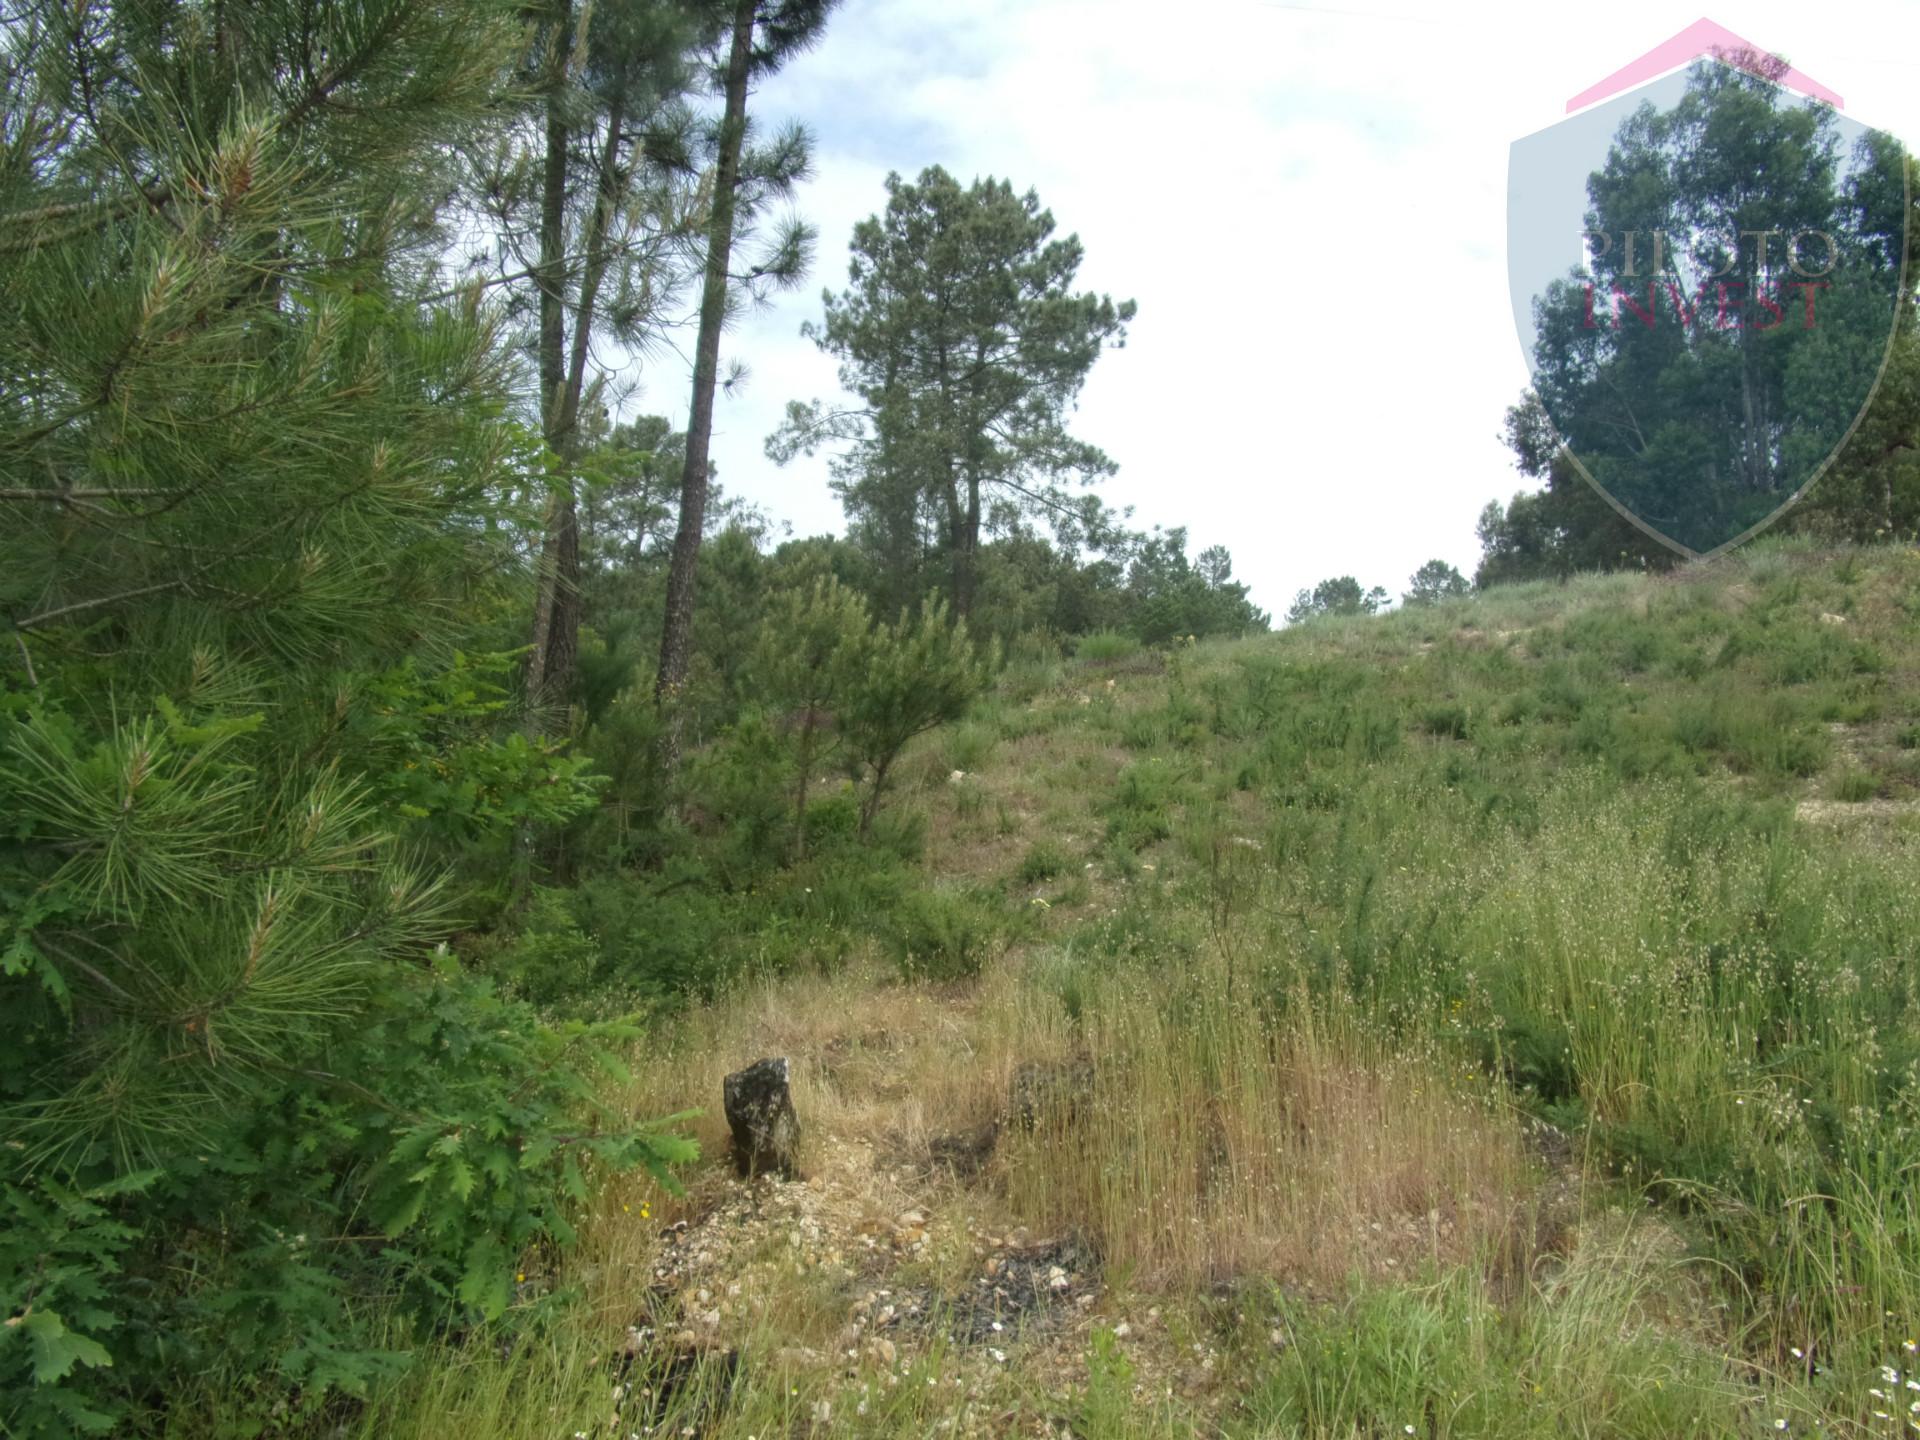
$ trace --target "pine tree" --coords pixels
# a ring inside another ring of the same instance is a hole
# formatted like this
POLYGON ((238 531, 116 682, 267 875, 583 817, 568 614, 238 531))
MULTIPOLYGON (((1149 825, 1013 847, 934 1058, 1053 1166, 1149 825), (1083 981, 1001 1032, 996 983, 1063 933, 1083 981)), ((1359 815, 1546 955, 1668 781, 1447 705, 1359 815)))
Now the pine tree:
POLYGON ((698 223, 700 199, 692 152, 694 120, 684 101, 694 81, 688 57, 709 36, 696 7, 670 0, 547 0, 532 12, 531 43, 519 70, 534 103, 516 122, 468 154, 475 229, 487 236, 464 270, 467 282, 503 291, 515 316, 526 319, 537 388, 537 413, 550 467, 525 684, 531 725, 545 707, 571 698, 580 620, 579 465, 600 413, 620 403, 607 387, 608 356, 628 357, 654 346, 688 278, 683 251, 698 223))
POLYGON ((810 262, 814 231, 796 223, 779 228, 768 251, 742 274, 732 270, 736 242, 770 201, 789 194, 808 168, 811 145, 804 131, 791 126, 763 147, 749 147, 748 93, 751 80, 772 73, 819 38, 836 0, 730 0, 726 61, 719 82, 724 104, 713 140, 716 165, 706 227, 703 282, 677 527, 668 579, 655 693, 667 709, 663 738, 663 768, 671 773, 677 761, 682 726, 676 702, 691 661, 696 578, 709 498, 709 457, 721 335, 733 303, 800 280, 810 262))
POLYGON ((380 822, 328 743, 327 677, 388 662, 462 599, 489 494, 514 458, 502 418, 506 379, 487 315, 471 307, 416 309, 405 294, 441 239, 434 199, 449 183, 437 146, 485 113, 509 37, 492 5, 370 0, 323 17, 292 1, 236 11, 192 4, 39 10, 9 51, 8 134, 20 136, 0 192, 0 371, 7 400, 0 440, 0 590, 12 652, 7 810, 12 821, 10 964, 74 1030, 38 1110, 57 1136, 97 1129, 131 1162, 152 1130, 178 1127, 237 1080, 245 1059, 275 1055, 286 1026, 348 1005, 356 962, 405 951, 432 912, 430 888, 381 862, 380 822))
MULTIPOLYGON (((255 0, 249 4, 81 0, 12 14, 0 51, 0 517, 0 1004, 0 1313, 0 1431, 28 1436, 105 1429, 204 1365, 273 1368, 312 1401, 375 1374, 364 1300, 498 1313, 514 1249, 561 1224, 547 1196, 601 1132, 582 1127, 569 1037, 545 1031, 436 954, 454 898, 446 871, 416 851, 457 826, 504 836, 523 818, 559 820, 589 795, 575 762, 480 727, 460 755, 421 742, 431 727, 490 712, 473 663, 453 647, 485 615, 519 602, 511 496, 537 461, 537 441, 510 418, 512 367, 496 314, 473 293, 432 301, 457 183, 452 157, 492 126, 521 26, 498 0, 255 0), (374 1225, 405 1242, 291 1247, 274 1228, 363 1240, 374 1225), (551 1137, 558 1116, 577 1132, 563 1152, 551 1137)), ((673 1150, 617 1133, 607 1153, 661 1163, 673 1150)))
POLYGON ((888 566, 898 574, 916 567, 918 537, 932 533, 947 567, 952 608, 963 619, 972 612, 983 528, 1036 513, 1073 534, 1101 528, 1103 515, 1091 496, 1075 497, 1068 487, 1097 480, 1117 468, 1103 451, 1068 434, 1065 416, 1104 346, 1122 344, 1135 304, 1072 289, 1084 252, 1077 237, 1053 238, 1054 221, 1032 192, 1018 196, 1008 182, 986 179, 964 188, 940 167, 931 167, 913 183, 889 176, 887 210, 855 227, 848 289, 826 296, 825 324, 804 331, 841 362, 841 384, 860 404, 846 411, 795 402, 767 450, 778 462, 832 440, 855 442, 835 472, 849 514, 892 548, 888 566))
POLYGON ((1434 604, 1471 594, 1472 587, 1458 569, 1442 559, 1435 558, 1424 563, 1410 578, 1408 591, 1402 597, 1402 607, 1415 607, 1434 604))

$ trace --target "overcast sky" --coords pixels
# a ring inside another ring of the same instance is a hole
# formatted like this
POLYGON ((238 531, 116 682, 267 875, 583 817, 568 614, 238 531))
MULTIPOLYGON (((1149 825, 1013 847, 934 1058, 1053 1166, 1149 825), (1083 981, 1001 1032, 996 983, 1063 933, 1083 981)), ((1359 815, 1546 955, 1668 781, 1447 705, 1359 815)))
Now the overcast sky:
MULTIPOLYGON (((723 355, 751 368, 747 385, 719 402, 713 453, 720 483, 803 535, 841 529, 823 458, 774 468, 760 448, 789 400, 836 396, 835 363, 798 335, 802 321, 819 316, 821 287, 843 288, 851 226, 884 206, 884 176, 940 163, 965 183, 988 174, 1031 189, 1087 250, 1080 285, 1140 303, 1127 347, 1098 361, 1072 425, 1121 465, 1102 492, 1140 527, 1187 525, 1194 549, 1223 542, 1261 605, 1278 612, 1298 588, 1343 572, 1398 593, 1420 562, 1440 555, 1472 574, 1478 510, 1523 485, 1497 437, 1503 413, 1528 379, 1509 304, 1504 251, 1508 145, 1564 117, 1567 100, 1700 18, 1699 11, 1625 0, 1595 9, 1527 1, 1457 5, 1400 0, 1225 0, 1192 10, 1139 0, 844 0, 822 44, 756 93, 754 111, 766 123, 798 118, 815 134, 816 174, 797 202, 822 235, 813 280, 729 332, 723 355)), ((1841 94, 1847 115, 1915 142, 1920 136, 1920 0, 1843 0, 1812 12, 1804 3, 1722 3, 1709 17, 1841 94)), ((670 359, 656 363, 634 408, 685 415, 685 380, 670 359)))

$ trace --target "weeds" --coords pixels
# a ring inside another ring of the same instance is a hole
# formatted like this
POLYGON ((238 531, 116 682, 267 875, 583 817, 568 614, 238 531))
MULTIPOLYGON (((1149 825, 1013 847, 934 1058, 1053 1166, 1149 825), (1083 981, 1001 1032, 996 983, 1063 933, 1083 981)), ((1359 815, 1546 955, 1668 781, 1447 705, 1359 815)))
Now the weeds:
MULTIPOLYGON (((790 968, 691 1015, 643 1064, 630 1105, 649 1114, 700 1104, 728 1063, 764 1052, 796 1056, 798 1106, 822 1145, 857 1137, 918 1155, 938 1137, 998 1134, 975 1174, 926 1193, 966 1222, 1084 1237, 1110 1289, 1051 1344, 921 1345, 892 1371, 777 1365, 785 1331, 812 1334, 833 1307, 798 1280, 740 1343, 743 1368, 713 1434, 931 1434, 951 1420, 992 1435, 1068 1425, 1078 1435, 1387 1436, 1894 1434, 1906 1418, 1919 1312, 1920 896, 1908 829, 1865 826, 1907 802, 1899 768, 1919 726, 1829 732, 1910 712, 1912 557, 1863 551, 1847 571, 1792 542, 1761 547, 1668 580, 1619 575, 1497 591, 1443 611, 1305 624, 1275 639, 1183 647, 1161 675, 1112 668, 1126 648, 1088 641, 1071 664, 1046 652, 934 748, 900 823, 925 825, 932 886, 838 856, 831 811, 797 922, 866 920, 841 969, 790 968), (1072 1103, 996 1133, 1014 1073, 1036 1062, 1075 1077, 1072 1103), (1819 828, 1795 820, 1797 803, 1840 812, 1819 828)), ((605 1389, 576 1328, 509 1361, 467 1353, 436 1358, 381 1415, 432 1405, 473 1433, 556 1433, 510 1413, 507 1395, 535 1396, 542 1417, 584 1429, 605 1389)), ((514 959, 528 983, 618 954, 619 925, 548 915, 514 959)), ((962 1284, 980 1259, 958 1244, 914 1271, 930 1285, 962 1284)), ((584 1245, 592 1274, 618 1273, 627 1232, 603 1222, 584 1245)))

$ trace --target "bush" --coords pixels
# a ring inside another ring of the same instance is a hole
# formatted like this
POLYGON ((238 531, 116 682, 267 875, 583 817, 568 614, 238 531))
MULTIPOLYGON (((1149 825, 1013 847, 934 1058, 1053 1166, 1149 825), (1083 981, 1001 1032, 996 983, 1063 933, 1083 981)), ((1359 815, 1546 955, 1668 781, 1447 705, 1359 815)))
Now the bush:
POLYGON ((1849 769, 1841 773, 1834 782, 1833 791, 1834 798, 1845 803, 1859 803, 1872 799, 1879 791, 1879 782, 1871 773, 1858 769, 1849 769))
POLYGON ((1184 790, 1180 778, 1166 761, 1149 758, 1129 766, 1122 772, 1113 794, 1106 804, 1108 838, 1124 849, 1137 851, 1172 834, 1172 808, 1184 790))
POLYGON ((903 977, 949 981, 977 976, 995 951, 1003 929, 1001 918, 990 902, 966 892, 917 890, 907 894, 890 919, 887 935, 903 977))
POLYGON ((951 769, 970 772, 980 769, 994 748, 998 737, 990 726, 976 722, 967 722, 956 727, 949 741, 948 754, 951 769))
POLYGON ((519 933, 492 958, 487 968, 509 992, 537 1006, 548 1006, 586 994, 601 979, 602 955, 597 941, 582 931, 574 919, 567 892, 543 888, 535 891, 519 933))
POLYGON ((113 1174, 104 1159, 79 1169, 109 1176, 77 1185, 15 1174, 0 1182, 0 1302, 11 1315, 42 1316, 0 1339, 0 1414, 8 1434, 57 1436, 101 1429, 167 1401, 187 1374, 235 1392, 277 1391, 301 1414, 337 1393, 360 1394, 404 1365, 409 1339, 455 1323, 501 1319, 513 1295, 515 1266, 530 1247, 571 1241, 567 1210, 586 1197, 586 1165, 643 1165, 670 1186, 666 1166, 693 1158, 693 1146, 603 1110, 592 1079, 633 1032, 613 1025, 551 1027, 442 955, 426 972, 399 971, 382 984, 358 1024, 341 1031, 297 1068, 254 1078, 251 1108, 150 1168, 113 1174))
POLYGON ((1036 884, 1052 879, 1066 871, 1070 862, 1064 851, 1051 840, 1042 840, 1035 843, 1024 856, 1016 872, 1018 881, 1023 884, 1036 884))
POLYGON ((1119 631, 1103 630, 1081 637, 1076 643, 1074 653, 1076 659, 1093 662, 1113 662, 1127 659, 1141 651, 1141 643, 1133 636, 1119 631))

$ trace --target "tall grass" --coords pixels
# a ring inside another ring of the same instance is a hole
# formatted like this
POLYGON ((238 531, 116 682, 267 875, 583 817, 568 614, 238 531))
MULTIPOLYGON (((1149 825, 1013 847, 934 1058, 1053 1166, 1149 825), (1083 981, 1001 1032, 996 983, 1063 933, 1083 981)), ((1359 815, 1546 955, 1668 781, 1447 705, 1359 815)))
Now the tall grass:
MULTIPOLYGON (((784 1367, 783 1348, 826 1344, 844 1295, 796 1275, 740 1334, 741 1378, 696 1422, 713 1434, 986 1434, 1352 1436, 1891 1434, 1907 1415, 1906 1365, 1920 1348, 1920 819, 1908 813, 1920 557, 1894 550, 1835 558, 1799 541, 1758 548, 1673 577, 1613 576, 1510 588, 1455 607, 1301 625, 1278 637, 1180 649, 1159 673, 1038 655, 1019 684, 923 761, 914 800, 945 909, 900 916, 946 938, 966 907, 993 920, 992 958, 905 983, 878 947, 843 969, 751 984, 660 1035, 642 1056, 630 1103, 647 1114, 713 1103, 722 1073, 762 1054, 792 1055, 810 1165, 844 1214, 926 1207, 943 1234, 1013 1226, 1083 1238, 1112 1292, 1049 1349, 1010 1341, 1004 1370, 940 1341, 917 1348, 884 1380, 856 1366, 784 1367), (999 1122, 999 1146, 977 1177, 911 1179, 936 1140, 999 1122), (1009 1102, 1016 1075, 1036 1064, 1055 1079, 1029 1130, 1009 1102), (1118 1327, 1150 1303, 1164 1312, 1158 1351, 1118 1327)), ((722 1180, 706 1171, 690 1200, 603 1187, 583 1228, 571 1318, 511 1354, 453 1349, 369 1411, 367 1435, 597 1433, 613 1353, 652 1260, 630 1208, 694 1217, 722 1180)), ((914 1273, 947 1294, 975 1261, 959 1247, 914 1273)), ((712 1114, 695 1127, 714 1153, 725 1132, 712 1114)))

